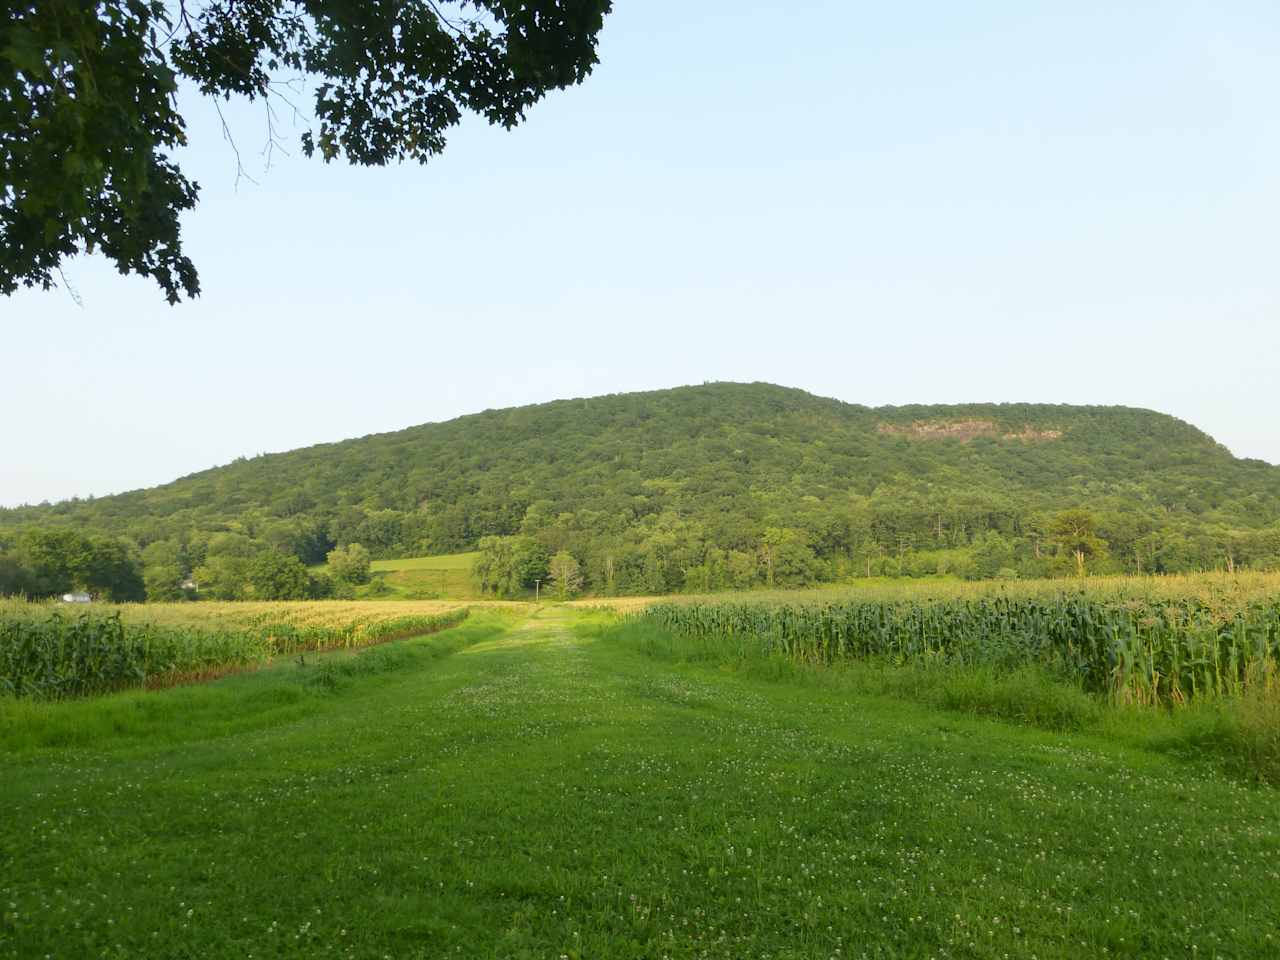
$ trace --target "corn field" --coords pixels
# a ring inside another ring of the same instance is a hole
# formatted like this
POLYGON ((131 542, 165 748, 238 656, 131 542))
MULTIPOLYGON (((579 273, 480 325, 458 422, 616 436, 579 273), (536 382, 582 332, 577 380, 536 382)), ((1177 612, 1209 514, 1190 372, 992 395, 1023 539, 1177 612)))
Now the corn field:
POLYGON ((305 652, 352 648, 429 633, 455 626, 468 616, 469 607, 439 604, 412 612, 397 604, 263 604, 175 605, 123 608, 72 615, 46 604, 0 603, 0 694, 55 699, 141 686, 155 687, 210 677, 269 662, 275 657, 305 652))
POLYGON ((1280 594, 1262 595, 1255 589, 1235 594, 1207 589, 1194 596, 1171 597, 1167 588, 1141 595, 1110 587, 1067 591, 1059 590, 945 596, 937 599, 863 596, 832 601, 669 602, 653 604, 631 618, 655 624, 687 642, 743 656, 779 655, 798 661, 822 663, 864 658, 884 658, 895 663, 983 664, 1005 669, 1036 662, 1086 689, 1132 703, 1177 703, 1205 695, 1235 696, 1252 687, 1270 691, 1280 687, 1280 594))

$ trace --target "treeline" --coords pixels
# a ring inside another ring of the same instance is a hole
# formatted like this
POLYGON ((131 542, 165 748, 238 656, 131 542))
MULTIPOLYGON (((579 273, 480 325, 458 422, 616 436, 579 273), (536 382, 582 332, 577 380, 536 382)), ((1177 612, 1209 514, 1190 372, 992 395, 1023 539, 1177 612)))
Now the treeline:
POLYGON ((146 599, 146 591, 136 546, 123 539, 104 536, 87 536, 68 530, 31 530, 7 542, 0 538, 0 595, 24 595, 32 597, 48 597, 76 591, 84 591, 114 602, 134 602, 146 599))
MULTIPOLYGON (((716 524, 668 512, 631 522, 600 523, 601 518, 562 513, 552 518, 531 509, 514 534, 486 535, 470 546, 481 551, 474 575, 482 592, 512 597, 532 590, 536 581, 561 586, 551 575, 552 561, 563 554, 576 563, 571 591, 607 595, 713 591, 767 587, 795 587, 865 577, 957 577, 969 580, 1031 578, 1120 573, 1169 573, 1218 569, 1280 570, 1280 526, 1245 531, 1159 527, 1132 512, 1105 513, 1076 508, 1043 515, 964 514, 943 509, 927 517, 895 508, 886 514, 856 503, 840 511, 811 508, 788 516, 793 525, 758 525, 745 516, 720 518, 716 524)), ((53 528, 0 536, 0 593, 47 597, 78 589, 112 601, 207 599, 288 599, 349 598, 371 580, 371 552, 359 542, 336 545, 333 535, 318 535, 324 569, 315 569, 316 552, 300 553, 288 543, 227 531, 154 541, 143 547, 125 537, 87 535, 53 528)))
POLYGON ((558 523, 519 536, 482 538, 476 579, 482 590, 505 597, 532 589, 535 580, 550 578, 549 557, 562 554, 572 557, 581 567, 581 588, 600 595, 706 592, 771 587, 797 587, 864 577, 957 577, 968 580, 1042 578, 1129 573, 1159 573, 1219 569, 1280 570, 1280 527, 1217 540, 1207 536, 1192 538, 1148 531, 1134 537, 1131 517, 1099 517, 1087 509, 1070 509, 1048 516, 1030 518, 1007 529, 989 527, 960 542, 942 535, 898 538, 892 547, 876 536, 874 518, 829 517, 818 527, 767 527, 756 536, 750 531, 727 547, 711 540, 705 525, 670 515, 603 537, 561 516, 558 523))
POLYGON ((369 552, 358 543, 330 550, 324 570, 310 571, 296 555, 235 533, 219 533, 207 538, 156 541, 142 548, 128 538, 88 535, 57 529, 34 529, 0 540, 0 596, 24 596, 37 600, 80 591, 95 599, 119 603, 149 601, 168 602, 201 598, 220 600, 297 600, 353 597, 357 586, 371 580, 369 552))
POLYGON ((252 588, 242 564, 265 550, 295 558, 305 567, 323 564, 332 550, 360 543, 374 559, 475 550, 484 537, 529 537, 550 557, 565 551, 580 563, 585 590, 624 593, 806 583, 857 576, 1029 577, 1072 573, 1078 563, 1053 526, 1066 511, 1085 510, 1097 549, 1084 557, 1090 572, 1172 572, 1280 566, 1280 467, 1236 458, 1205 434, 1169 416, 1130 408, 1027 405, 865 408, 764 384, 709 385, 495 411, 393 433, 243 460, 152 489, 111 497, 0 511, 0 545, 32 530, 71 530, 124 543, 139 560, 149 596, 170 592, 178 574, 229 595, 252 588))

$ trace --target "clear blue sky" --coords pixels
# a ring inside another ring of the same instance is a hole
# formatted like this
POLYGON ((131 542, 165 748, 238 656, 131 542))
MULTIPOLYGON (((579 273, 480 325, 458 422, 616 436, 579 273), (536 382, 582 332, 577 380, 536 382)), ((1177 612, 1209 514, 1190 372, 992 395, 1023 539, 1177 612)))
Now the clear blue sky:
POLYGON ((85 257, 66 269, 84 305, 57 291, 0 299, 1 504, 116 492, 166 481, 237 457, 367 434, 500 406, 722 379, 766 380, 857 403, 1024 401, 1127 404, 1170 412, 1208 431, 1238 454, 1280 462, 1280 8, 1273 2, 897 3, 619 0, 602 37, 600 68, 583 87, 548 98, 512 133, 469 122, 436 163, 370 171, 281 156, 266 174, 258 153, 266 130, 258 107, 229 112, 242 154, 259 183, 234 185, 233 160, 210 105, 191 99, 186 169, 203 185, 203 201, 184 226, 206 292, 198 301, 170 309, 152 284, 85 257))

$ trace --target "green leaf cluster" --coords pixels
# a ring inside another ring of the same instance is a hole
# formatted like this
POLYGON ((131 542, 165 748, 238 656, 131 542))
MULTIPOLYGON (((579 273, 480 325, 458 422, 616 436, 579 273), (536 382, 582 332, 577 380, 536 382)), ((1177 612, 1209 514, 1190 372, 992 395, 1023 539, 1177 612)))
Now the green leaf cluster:
POLYGON ((214 99, 289 100, 298 75, 313 81, 316 128, 302 134, 303 152, 370 166, 405 160, 425 161, 444 149, 446 133, 469 111, 510 129, 549 91, 580 83, 596 63, 596 42, 611 0, 449 0, 411 4, 393 0, 204 0, 171 6, 159 0, 104 0, 100 3, 24 0, 0 8, 0 294, 25 286, 49 288, 64 261, 81 252, 103 251, 122 271, 154 278, 170 303, 200 293, 196 268, 183 251, 178 217, 197 203, 198 185, 185 178, 172 156, 187 140, 175 96, 181 78, 214 99))

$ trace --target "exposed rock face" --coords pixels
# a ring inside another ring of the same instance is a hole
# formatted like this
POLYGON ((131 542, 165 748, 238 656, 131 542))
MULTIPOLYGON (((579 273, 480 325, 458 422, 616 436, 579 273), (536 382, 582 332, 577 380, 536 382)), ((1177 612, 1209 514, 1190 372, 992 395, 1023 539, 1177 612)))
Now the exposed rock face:
POLYGON ((1020 440, 1026 442, 1052 441, 1062 437, 1063 431, 1054 429, 1038 430, 1026 424, 1020 432, 1011 432, 1004 434, 1003 439, 1008 440, 1020 440))
POLYGON ((961 442, 968 442, 978 437, 990 437, 1008 441, 1041 442, 1059 439, 1063 435, 1061 430, 1046 429, 1041 430, 1026 424, 1020 431, 1000 433, 994 421, 972 419, 948 421, 918 421, 906 426, 881 423, 878 428, 878 433, 904 437, 915 440, 957 440, 961 442))

